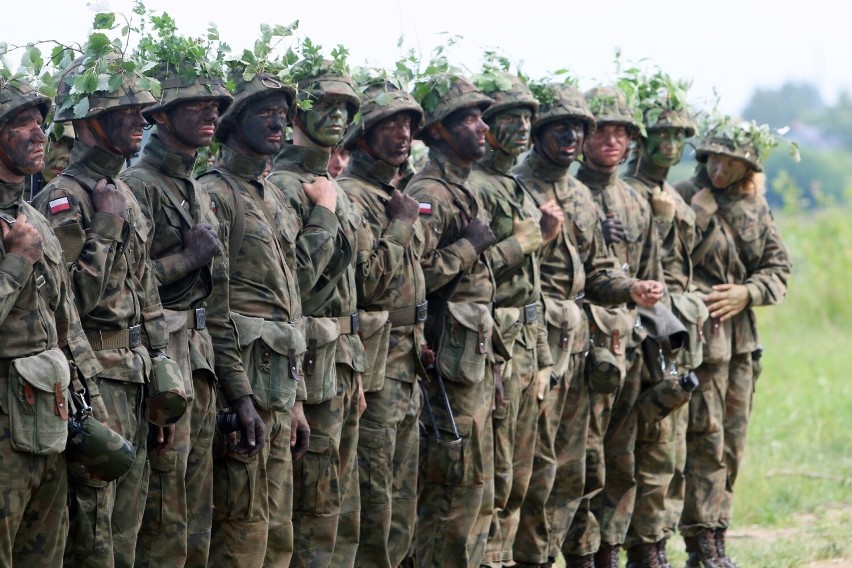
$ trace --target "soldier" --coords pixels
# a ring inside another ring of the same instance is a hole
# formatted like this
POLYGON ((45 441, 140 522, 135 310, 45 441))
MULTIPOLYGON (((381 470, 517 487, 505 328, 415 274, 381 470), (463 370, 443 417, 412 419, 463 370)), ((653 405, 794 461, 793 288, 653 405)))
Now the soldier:
POLYGON ((365 369, 363 346, 358 335, 357 289, 355 279, 357 236, 361 223, 359 213, 329 174, 327 168, 332 148, 342 140, 346 128, 359 110, 360 100, 346 71, 341 64, 324 61, 317 68, 307 60, 295 65, 292 72, 298 83, 300 100, 308 100, 313 104, 309 110, 297 109, 294 121, 293 144, 285 146, 276 158, 269 181, 280 188, 289 211, 285 227, 294 240, 308 348, 304 368, 307 394, 304 412, 312 432, 308 452, 294 467, 294 513, 295 545, 300 554, 294 558, 294 566, 353 566, 359 534, 360 510, 357 458, 358 422, 362 399, 361 374, 365 369))
POLYGON ((349 128, 342 146, 352 154, 348 166, 338 180, 339 185, 363 211, 362 225, 359 229, 356 274, 361 335, 367 357, 363 383, 367 406, 359 422, 358 453, 361 505, 361 526, 356 565, 380 568, 396 568, 404 559, 413 540, 416 514, 419 444, 420 389, 417 382, 420 352, 424 343, 423 324, 426 318, 425 283, 419 260, 424 237, 417 201, 394 188, 393 180, 408 157, 413 134, 423 122, 423 112, 412 96, 388 83, 370 84, 363 90, 360 119, 349 128))
POLYGON ((762 133, 755 124, 735 125, 728 120, 714 124, 695 152, 701 168, 694 178, 676 186, 684 199, 690 202, 696 215, 697 242, 692 254, 696 284, 702 293, 711 316, 702 329, 707 342, 704 346, 703 363, 695 370, 701 385, 691 398, 687 440, 686 491, 680 527, 689 555, 687 567, 735 567, 725 550, 725 534, 732 518, 733 489, 744 454, 747 428, 762 353, 752 307, 778 304, 784 299, 791 270, 791 260, 764 196, 765 177, 761 172, 767 150, 759 145, 762 133))
POLYGON ((490 418, 495 395, 492 351, 494 283, 489 261, 483 253, 495 242, 483 203, 466 182, 474 162, 485 155, 487 127, 480 115, 493 101, 476 90, 472 83, 456 74, 431 75, 418 89, 426 105, 424 127, 417 136, 429 147, 429 163, 410 180, 405 192, 418 201, 425 242, 421 264, 425 277, 429 314, 425 334, 434 354, 423 361, 432 367, 426 387, 424 405, 429 411, 423 420, 417 526, 414 549, 417 566, 480 566, 493 510, 493 439, 490 418))
MULTIPOLYGON (((495 505, 483 563, 498 567, 512 562, 512 546, 517 528, 519 513, 529 482, 534 454, 539 402, 550 382, 551 362, 544 323, 544 312, 541 295, 538 253, 543 237, 539 224, 542 214, 525 190, 510 173, 518 155, 527 150, 530 142, 531 123, 539 103, 519 77, 487 70, 476 78, 482 92, 496 101, 483 112, 483 119, 489 127, 486 137, 488 144, 486 155, 474 164, 468 182, 481 199, 491 218, 490 226, 498 242, 488 252, 497 285, 495 319, 505 349, 512 357, 502 368, 503 402, 493 416, 495 487, 495 505), (502 89, 496 86, 506 82, 512 86, 502 89)), ((561 214, 552 204, 543 213, 550 218, 540 222, 553 229, 547 236, 548 242, 554 238, 560 226, 561 214)))
MULTIPOLYGON (((672 186, 666 181, 670 168, 679 162, 687 139, 694 135, 695 129, 687 111, 678 100, 669 96, 661 100, 651 99, 645 105, 644 114, 646 134, 637 139, 637 148, 623 179, 647 200, 652 210, 661 248, 661 260, 672 310, 679 314, 686 326, 697 334, 696 315, 703 304, 693 291, 691 253, 695 237, 695 214, 672 186)), ((665 549, 666 539, 676 531, 683 502, 683 471, 686 455, 686 428, 688 420, 688 406, 684 405, 658 424, 646 424, 640 421, 636 447, 637 494, 646 497, 638 498, 625 543, 630 566, 642 567, 654 565, 654 557, 661 567, 669 566, 665 549)), ((688 352, 677 360, 676 374, 683 376, 696 365, 688 352)), ((650 375, 653 365, 659 365, 658 357, 645 362, 650 375)), ((663 372, 667 372, 675 361, 668 356, 669 365, 663 372)))
POLYGON ((0 79, 0 175, 0 214, 3 245, 0 257, 3 308, 0 332, 0 431, 4 432, 0 445, 0 460, 3 464, 0 486, 4 499, 0 537, 0 563, 4 566, 61 566, 68 528, 67 504, 68 484, 65 449, 68 415, 67 402, 69 382, 72 378, 65 360, 73 361, 80 375, 74 378, 74 388, 79 390, 81 378, 88 385, 101 368, 85 339, 63 262, 60 244, 44 217, 23 200, 25 178, 40 171, 45 166, 42 124, 52 102, 22 79, 0 79), (22 391, 36 397, 34 404, 47 404, 48 414, 38 417, 40 428, 49 435, 29 445, 19 434, 33 428, 26 415, 13 411, 20 404, 9 394, 22 391), (38 374, 51 367, 51 359, 55 360, 55 373, 38 374), (33 389, 32 385, 49 390, 50 394, 33 389))
POLYGON ((68 164, 75 136, 71 123, 64 124, 53 124, 48 133, 47 138, 48 142, 45 147, 45 166, 43 170, 32 175, 29 180, 30 188, 28 196, 30 200, 48 183, 54 179, 68 164))
MULTIPOLYGON (((622 270, 629 276, 663 283, 663 275, 658 254, 658 239, 647 202, 618 177, 618 167, 626 159, 631 139, 638 133, 638 125, 624 96, 618 88, 604 87, 586 91, 585 96, 598 124, 598 130, 584 141, 584 159, 576 177, 590 188, 597 207, 607 247, 622 265, 622 270)), ((603 442, 604 486, 591 503, 591 510, 599 524, 600 545, 596 558, 596 565, 617 567, 619 550, 624 541, 636 498, 634 449, 638 424, 634 407, 640 391, 643 360, 640 345, 645 332, 634 324, 639 316, 635 307, 628 307, 619 314, 626 324, 617 329, 618 338, 613 340, 613 348, 623 354, 625 375, 623 385, 613 396, 596 397, 592 411, 596 444, 603 442)), ((593 333, 603 332, 606 324, 598 313, 593 333)))
MULTIPOLYGON (((175 426, 175 443, 169 452, 149 454, 151 469, 148 497, 137 549, 137 566, 160 565, 186 565, 206 566, 212 519, 213 462, 212 447, 216 414, 216 404, 213 343, 206 325, 207 309, 223 310, 222 321, 228 318, 227 304, 207 304, 213 286, 229 286, 222 262, 217 262, 215 283, 210 262, 220 251, 216 218, 210 207, 210 198, 192 178, 197 149, 209 145, 213 138, 217 118, 234 100, 217 77, 196 76, 192 66, 186 65, 179 69, 172 63, 163 63, 155 70, 163 88, 160 100, 142 113, 148 121, 157 125, 137 163, 122 173, 121 178, 132 190, 149 222, 148 240, 152 264, 170 333, 168 355, 180 365, 184 388, 190 407, 175 426)), ((248 394, 237 400, 228 400, 227 404, 241 415, 259 419, 248 394)), ((220 376, 223 383, 245 384, 247 380, 243 373, 220 376)), ((235 351, 229 357, 239 358, 235 351)))
POLYGON ((211 312, 208 322, 216 355, 216 373, 220 378, 247 375, 247 380, 221 382, 223 397, 233 404, 227 416, 237 415, 241 424, 250 424, 255 410, 243 406, 240 401, 249 394, 260 420, 255 420, 255 427, 243 430, 238 446, 230 436, 214 438, 213 504, 214 508, 209 564, 250 567, 288 566, 293 553, 292 499, 292 461, 300 458, 307 446, 308 428, 302 409, 305 394, 300 365, 306 346, 291 235, 284 230, 286 213, 280 191, 261 176, 268 156, 274 155, 281 147, 295 90, 269 73, 256 73, 246 80, 239 68, 233 72, 235 79, 234 101, 220 118, 214 135, 223 145, 216 167, 202 174, 198 181, 211 197, 210 205, 219 223, 219 237, 224 249, 221 258, 229 278, 229 286, 214 287, 208 304, 230 306, 230 314, 221 308, 211 312))
MULTIPOLYGON (((618 304, 630 301, 651 305, 661 296, 661 286, 627 277, 616 269, 614 260, 608 255, 592 198, 588 189, 567 172, 579 153, 586 135, 595 130, 595 121, 581 93, 569 85, 553 83, 541 86, 539 97, 543 105, 532 127, 533 148, 513 172, 529 191, 536 204, 545 208, 552 202, 565 213, 565 221, 557 227, 557 237, 541 250, 541 283, 553 367, 550 391, 542 403, 533 471, 529 490, 522 506, 520 526, 514 547, 514 557, 519 567, 548 567, 556 556, 584 492, 585 453, 589 416, 589 388, 584 367, 589 338, 585 317, 579 306, 585 296, 603 304, 618 304)), ((566 559, 573 565, 587 566, 591 558, 588 552, 572 558, 566 550, 566 559)))
MULTIPOLYGON (((147 458, 149 425, 145 417, 145 386, 152 363, 150 355, 158 355, 166 348, 168 337, 154 275, 150 267, 147 244, 148 224, 129 188, 117 177, 126 160, 140 149, 145 122, 140 110, 156 101, 150 92, 137 87, 138 76, 122 72, 120 57, 108 55, 109 72, 123 76, 117 88, 80 94, 71 88, 92 62, 80 57, 64 71, 57 88, 55 122, 72 122, 77 137, 68 167, 37 196, 33 204, 47 217, 62 245, 64 259, 71 276, 76 303, 86 335, 103 369, 97 381, 101 403, 94 404, 96 417, 133 443, 136 457, 130 472, 110 483, 93 477, 78 464, 69 464, 71 528, 66 552, 68 564, 92 566, 132 566, 147 490, 149 468, 147 458), (79 99, 89 103, 83 115, 75 114, 79 99)), ((151 451, 166 451, 171 445, 172 428, 152 427, 151 451)))

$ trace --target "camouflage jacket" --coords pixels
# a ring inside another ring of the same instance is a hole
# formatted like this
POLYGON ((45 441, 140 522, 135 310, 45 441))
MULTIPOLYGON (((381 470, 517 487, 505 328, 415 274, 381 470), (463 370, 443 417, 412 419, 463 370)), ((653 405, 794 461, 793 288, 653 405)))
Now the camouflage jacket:
MULTIPOLYGON (((385 310, 390 311, 414 307, 426 298, 426 287, 420 261, 423 245, 423 228, 419 219, 412 225, 388 218, 385 206, 394 187, 391 183, 398 170, 381 160, 375 160, 356 148, 352 153, 348 168, 336 179, 351 201, 360 207, 363 215, 357 238, 356 283, 358 294, 358 307, 366 311, 385 310)), ((412 383, 416 378, 412 371, 423 341, 423 323, 391 328, 385 376, 412 383)))
MULTIPOLYGON (((699 290, 706 293, 712 291, 712 285, 724 283, 744 284, 748 289, 750 301, 748 308, 733 318, 735 353, 747 353, 755 350, 759 343, 753 306, 780 304, 786 295, 787 284, 792 268, 791 259, 780 233, 775 225, 769 205, 763 195, 748 196, 734 191, 713 189, 718 209, 714 215, 695 205, 697 237, 692 255, 695 283, 699 290)), ((706 176, 697 176, 687 181, 678 183, 676 187, 686 201, 691 202, 692 196, 704 187, 711 186, 706 176)))
POLYGON ((539 368, 547 367, 552 364, 547 338, 547 330, 544 321, 544 308, 541 298, 541 277, 538 251, 528 255, 524 255, 519 242, 513 235, 515 218, 521 220, 530 218, 540 221, 541 214, 529 194, 510 172, 515 157, 490 148, 488 154, 473 166, 467 183, 480 198, 491 219, 490 226, 498 242, 487 251, 496 282, 496 305, 498 309, 508 307, 523 309, 525 305, 536 304, 538 317, 534 325, 523 325, 517 339, 529 349, 538 349, 539 368))
MULTIPOLYGON (((149 223, 148 241, 151 263, 158 285, 162 306, 168 310, 186 311, 198 308, 227 310, 227 306, 207 304, 214 283, 209 265, 185 275, 173 275, 161 259, 182 251, 184 244, 184 233, 191 228, 184 215, 192 219, 192 224, 207 223, 218 229, 218 222, 210 208, 210 197, 191 177, 195 159, 171 151, 154 133, 145 147, 140 161, 123 172, 120 177, 130 187, 149 223), (162 188, 167 188, 179 203, 175 205, 162 188), (183 215, 177 207, 184 209, 183 215)), ((187 333, 191 370, 206 369, 213 373, 213 346, 208 330, 202 329, 187 333)), ((228 286, 227 274, 219 268, 217 276, 224 279, 215 285, 228 286)))
POLYGON ((0 212, 15 218, 21 213, 27 215, 27 222, 37 229, 43 240, 43 258, 33 265, 18 255, 8 254, 0 240, 0 359, 13 359, 29 356, 57 347, 62 348, 68 360, 72 360, 85 378, 94 377, 102 368, 85 337, 69 283, 69 278, 63 262, 61 247, 45 218, 22 199, 24 184, 8 184, 0 182, 0 212))
MULTIPOLYGON (((337 318, 357 313, 357 288, 355 280, 356 255, 358 250, 357 233, 361 223, 359 211, 339 187, 335 213, 321 206, 315 206, 305 194, 302 184, 311 182, 318 176, 324 176, 336 183, 328 174, 328 154, 303 146, 286 145, 276 157, 273 171, 268 177, 268 181, 277 186, 283 195, 284 202, 291 212, 283 221, 288 233, 295 236, 297 271, 305 316, 337 318), (323 299, 317 296, 342 270, 342 274, 323 299)), ((350 366, 356 373, 364 370, 364 349, 357 334, 340 335, 336 349, 336 362, 350 366)))
MULTIPOLYGON (((141 323, 143 341, 150 350, 164 351, 169 340, 155 279, 149 263, 147 243, 149 226, 131 191, 118 177, 125 158, 103 148, 88 146, 78 140, 74 146, 68 167, 35 197, 34 204, 47 219, 62 244, 64 258, 70 274, 76 303, 84 330, 92 333, 122 331, 141 323), (126 195, 125 218, 94 210, 92 191, 100 179, 105 179, 126 195)), ((147 351, 140 346, 136 348, 100 349, 95 352, 103 368, 101 376, 116 380, 141 383, 146 381, 147 351)))

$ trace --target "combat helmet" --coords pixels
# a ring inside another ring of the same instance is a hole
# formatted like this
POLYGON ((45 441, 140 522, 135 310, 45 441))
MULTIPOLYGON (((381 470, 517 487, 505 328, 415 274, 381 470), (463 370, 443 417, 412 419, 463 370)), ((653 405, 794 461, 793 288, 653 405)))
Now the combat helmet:
POLYGON ((170 62, 163 62, 158 65, 152 74, 160 81, 161 93, 158 101, 144 110, 143 114, 149 122, 152 114, 156 112, 166 112, 177 103, 189 101, 219 101, 219 112, 221 116, 234 100, 219 77, 200 75, 196 74, 193 66, 187 63, 179 67, 170 62))
POLYGON ((532 127, 533 134, 537 132, 544 126, 552 122, 565 119, 574 119, 582 121, 586 128, 586 134, 594 132, 596 128, 596 120, 581 92, 576 88, 566 83, 548 83, 536 87, 535 91, 537 99, 540 103, 540 108, 532 127))
POLYGON ((598 126, 609 124, 625 125, 631 136, 635 136, 641 129, 634 113, 623 92, 615 87, 595 87, 585 92, 584 96, 591 111, 594 115, 598 126))
POLYGON ((335 96, 342 98, 346 102, 348 113, 348 120, 350 124, 360 109, 361 100, 345 65, 335 61, 303 59, 292 66, 291 71, 292 76, 297 85, 299 101, 318 101, 324 97, 335 96))
POLYGON ((710 129, 702 141, 696 146, 695 153, 696 161, 706 163, 709 154, 717 154, 739 159, 744 161, 757 172, 763 171, 760 155, 751 137, 752 125, 736 125, 731 121, 726 121, 710 129))
POLYGON ((121 76, 121 82, 113 89, 111 81, 109 90, 100 90, 81 95, 72 91, 78 78, 87 72, 85 58, 81 57, 75 60, 65 69, 60 78, 55 99, 57 109, 54 122, 65 122, 73 120, 94 118, 107 111, 125 107, 137 106, 146 107, 156 104, 157 100, 149 90, 142 87, 140 83, 144 78, 136 73, 127 73, 122 66, 122 60, 118 54, 109 54, 104 57, 103 65, 110 74, 121 76))
POLYGON ((442 121, 456 111, 472 107, 477 107, 483 112, 493 104, 493 99, 480 92, 472 82, 454 73, 446 72, 430 76, 427 81, 419 83, 415 88, 414 96, 422 106, 425 113, 425 121, 419 133, 414 137, 419 139, 428 128, 442 121))
POLYGON ((296 90, 293 86, 270 73, 263 72, 255 73, 250 80, 244 79, 243 75, 239 70, 235 70, 231 75, 236 85, 233 90, 233 102, 220 117, 214 137, 220 142, 224 142, 229 132, 235 125, 240 112, 251 102, 269 95, 281 93, 286 95, 288 104, 292 110, 296 90))
POLYGON ((43 119, 45 119, 52 105, 50 98, 39 92, 27 82, 19 79, 10 79, 0 78, 0 125, 8 119, 14 114, 30 107, 37 106, 39 109, 43 119))
POLYGON ((485 95, 493 99, 494 103, 483 112, 483 121, 503 111, 518 107, 525 107, 531 110, 534 118, 539 109, 539 103, 528 86, 518 77, 507 72, 495 73, 491 72, 475 76, 474 82, 479 90, 485 95))
POLYGON ((354 149, 361 138, 377 123, 400 112, 409 112, 412 116, 412 132, 417 132, 422 126, 424 118, 423 110, 412 95, 387 81, 387 82, 369 84, 362 89, 362 99, 359 115, 349 128, 343 141, 343 147, 348 150, 354 149))
POLYGON ((659 107, 653 108, 645 109, 644 116, 645 127, 647 131, 669 129, 683 129, 686 137, 690 138, 694 136, 696 132, 696 128, 687 110, 683 109, 678 110, 659 107))

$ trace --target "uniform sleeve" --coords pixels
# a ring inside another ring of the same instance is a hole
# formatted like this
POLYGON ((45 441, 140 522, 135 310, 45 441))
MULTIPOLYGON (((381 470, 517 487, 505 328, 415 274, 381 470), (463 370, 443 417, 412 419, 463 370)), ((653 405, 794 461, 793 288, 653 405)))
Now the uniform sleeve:
POLYGON ((69 288, 68 273, 61 267, 56 271, 60 284, 60 297, 54 317, 57 331, 58 345, 65 350, 67 357, 72 360, 83 378, 90 379, 96 376, 102 369, 84 333, 77 309, 69 288))
POLYGON ((591 301, 602 304, 611 305, 621 304, 630 302, 630 288, 636 279, 629 277, 617 268, 618 260, 610 254, 605 242, 600 222, 599 220, 591 226, 590 252, 584 263, 586 274, 585 292, 591 301))
POLYGON ((781 303, 786 296, 787 284, 792 268, 790 257, 785 244, 767 208, 762 220, 766 230, 763 250, 758 264, 750 273, 745 283, 748 290, 752 306, 770 305, 781 303))
POLYGON ((357 254, 356 281, 359 304, 370 305, 386 295, 389 287, 398 276, 399 272, 405 270, 405 250, 410 245, 414 232, 413 226, 395 219, 390 221, 386 228, 377 236, 379 227, 371 223, 366 214, 359 229, 358 241, 360 249, 357 254))
POLYGON ((142 309, 142 317, 147 338, 147 343, 152 350, 159 351, 165 351, 168 341, 168 330, 164 315, 157 285, 149 258, 146 253, 146 260, 140 268, 141 293, 140 302, 142 309))
POLYGON ((538 313, 541 314, 536 323, 536 345, 539 369, 553 365, 553 360, 549 345, 547 327, 546 321, 544 315, 544 308, 542 302, 538 301, 538 313))
POLYGON ((647 220, 643 238, 643 246, 639 269, 637 274, 641 280, 653 280, 661 283, 665 283, 665 279, 661 263, 660 242, 659 236, 654 223, 654 219, 650 205, 642 200, 641 204, 643 213, 643 218, 647 220))
POLYGON ((5 321, 18 298, 22 288, 29 279, 33 272, 33 266, 30 262, 20 255, 6 253, 0 261, 0 324, 5 321))

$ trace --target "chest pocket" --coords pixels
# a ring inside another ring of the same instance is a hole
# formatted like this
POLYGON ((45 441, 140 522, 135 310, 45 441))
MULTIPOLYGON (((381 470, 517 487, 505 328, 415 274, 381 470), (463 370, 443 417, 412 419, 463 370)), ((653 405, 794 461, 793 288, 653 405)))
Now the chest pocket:
POLYGON ((515 213, 511 204, 500 198, 495 204, 495 207, 492 213, 492 218, 490 226, 498 242, 512 236, 514 228, 514 219, 515 213))
POLYGON ((742 212, 731 219, 729 223, 735 232, 738 248, 742 257, 744 258, 746 266, 755 266, 761 258, 765 233, 765 228, 756 216, 746 212, 742 212))

